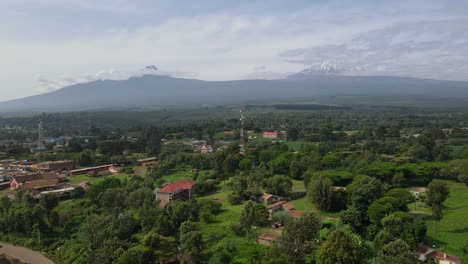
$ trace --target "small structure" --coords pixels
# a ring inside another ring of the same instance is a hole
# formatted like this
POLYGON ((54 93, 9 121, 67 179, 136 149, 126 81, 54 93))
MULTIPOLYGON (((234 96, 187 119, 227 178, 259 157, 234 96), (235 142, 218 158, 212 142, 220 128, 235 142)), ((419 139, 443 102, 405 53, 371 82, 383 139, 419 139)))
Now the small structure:
POLYGON ((275 131, 267 131, 263 132, 263 138, 266 139, 277 139, 279 137, 279 133, 275 131))
POLYGON ((214 152, 214 149, 212 145, 204 145, 200 148, 200 152, 203 154, 209 154, 214 152))
POLYGON ((269 220, 272 220, 272 217, 275 212, 284 210, 282 205, 286 203, 286 201, 280 201, 282 202, 278 202, 270 205, 266 207, 269 214, 269 220))
POLYGON ((430 259, 434 260, 436 263, 441 264, 460 264, 462 260, 458 257, 449 255, 443 252, 437 251, 434 249, 430 247, 423 245, 418 245, 417 250, 418 255, 418 259, 420 263, 424 263, 428 261, 430 259))
POLYGON ((58 184, 66 180, 65 177, 54 172, 49 172, 45 173, 26 174, 18 175, 13 176, 10 182, 10 189, 17 189, 36 190, 40 191, 43 190, 47 190, 57 188, 58 184))
POLYGON ((73 175, 88 174, 96 175, 98 173, 104 171, 109 171, 112 173, 117 173, 118 171, 118 169, 116 165, 114 164, 106 164, 108 165, 104 165, 98 166, 85 168, 72 170, 68 171, 69 175, 73 175))
POLYGON ((261 203, 268 204, 272 204, 280 202, 285 200, 285 198, 275 195, 267 193, 263 193, 262 196, 259 197, 258 201, 261 203))
POLYGON ((266 246, 271 246, 278 238, 277 236, 273 236, 268 234, 260 234, 258 238, 257 239, 257 243, 266 246))
POLYGON ((175 183, 166 183, 163 188, 157 189, 154 191, 157 199, 160 201, 159 205, 162 209, 169 203, 174 200, 193 200, 194 197, 193 192, 194 182, 187 180, 182 180, 175 183))
POLYGON ((141 166, 147 167, 148 166, 157 165, 158 163, 158 159, 155 157, 148 157, 150 158, 141 159, 137 160, 138 164, 141 166))
POLYGON ((70 160, 61 160, 59 161, 53 161, 41 162, 31 167, 33 168, 42 171, 69 171, 73 169, 74 167, 74 162, 70 160))

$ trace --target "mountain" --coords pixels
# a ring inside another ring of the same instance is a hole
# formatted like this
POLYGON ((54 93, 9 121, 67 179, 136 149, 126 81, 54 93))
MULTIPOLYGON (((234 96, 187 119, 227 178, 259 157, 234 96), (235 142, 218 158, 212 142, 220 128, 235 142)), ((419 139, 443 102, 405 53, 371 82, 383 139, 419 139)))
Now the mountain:
MULTIPOLYGON (((362 96, 430 97, 439 100, 439 98, 454 98, 468 101, 468 82, 447 81, 399 77, 365 76, 345 76, 331 75, 312 75, 307 78, 291 78, 280 80, 248 80, 226 81, 207 81, 192 79, 186 79, 157 75, 145 75, 124 80, 101 80, 69 86, 49 93, 12 100, 0 103, 0 111, 4 112, 21 111, 61 111, 159 106, 218 105, 241 103, 248 103, 281 102, 295 100, 306 100, 322 96, 362 96)), ((381 104, 377 100, 375 104, 381 104)))

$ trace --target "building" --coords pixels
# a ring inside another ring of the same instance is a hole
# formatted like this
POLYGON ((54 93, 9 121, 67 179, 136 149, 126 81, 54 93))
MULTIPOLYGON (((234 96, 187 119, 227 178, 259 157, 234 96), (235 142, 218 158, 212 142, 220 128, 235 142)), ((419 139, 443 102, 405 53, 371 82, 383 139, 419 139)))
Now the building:
POLYGON ((258 202, 263 203, 268 205, 271 204, 277 203, 281 201, 282 201, 286 200, 282 197, 267 193, 263 193, 262 196, 259 197, 258 202))
POLYGON ((277 132, 276 132, 267 131, 263 132, 263 138, 266 139, 277 139, 279 137, 279 133, 277 132))
POLYGON ((418 245, 417 250, 418 255, 418 259, 420 263, 425 263, 429 260, 431 259, 435 261, 436 263, 441 264, 459 264, 461 263, 461 259, 455 256, 452 256, 447 254, 443 252, 437 251, 434 249, 430 247, 422 245, 418 245))
POLYGON ((116 173, 119 171, 118 167, 114 164, 106 164, 108 165, 104 165, 98 166, 85 168, 79 169, 71 170, 67 173, 70 175, 74 175, 89 174, 95 176, 93 175, 99 174, 99 173, 104 171, 108 171, 112 173, 116 173))
POLYGON ((266 246, 271 246, 278 238, 277 236, 273 236, 268 234, 260 234, 257 239, 257 243, 266 246))
POLYGON ((56 189, 60 183, 64 182, 66 179, 65 177, 54 172, 48 172, 46 173, 22 174, 13 176, 10 182, 10 189, 22 189, 36 191, 44 191, 49 190, 56 189))
POLYGON ((204 145, 200 148, 200 152, 203 154, 209 154, 214 152, 214 149, 212 145, 204 145))
POLYGON ((34 168, 41 171, 59 171, 57 172, 65 171, 69 171, 73 169, 75 165, 73 161, 69 160, 62 160, 58 161, 51 161, 43 162, 36 164, 31 168, 35 169, 34 168))
POLYGON ((148 166, 157 165, 158 163, 158 159, 155 157, 148 157, 150 158, 141 159, 137 160, 138 164, 141 166, 147 167, 148 166))
POLYGON ((174 200, 193 200, 194 197, 193 192, 194 182, 187 180, 182 180, 175 183, 166 183, 163 188, 157 189, 155 191, 156 199, 158 199, 160 203, 159 204, 160 207, 163 208, 169 203, 174 200))

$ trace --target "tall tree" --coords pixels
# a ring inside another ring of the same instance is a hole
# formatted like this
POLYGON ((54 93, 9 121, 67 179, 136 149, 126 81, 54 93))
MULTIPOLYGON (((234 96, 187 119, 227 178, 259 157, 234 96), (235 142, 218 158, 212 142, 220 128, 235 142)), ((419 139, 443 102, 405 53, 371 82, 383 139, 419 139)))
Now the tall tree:
POLYGON ((449 195, 449 189, 447 184, 443 182, 435 180, 433 180, 428 186, 427 197, 429 205, 431 206, 433 218, 434 218, 436 226, 436 231, 437 229, 437 223, 441 220, 443 216, 442 211, 444 201, 446 200, 449 195))
POLYGON ((317 257, 318 263, 325 264, 358 264, 362 263, 363 255, 363 249, 358 241, 356 241, 356 238, 345 232, 340 230, 336 230, 331 232, 327 239, 324 243, 320 248, 317 257))
POLYGON ((333 192, 332 183, 330 179, 320 175, 320 176, 312 178, 307 189, 307 196, 310 201, 316 205, 319 210, 324 211, 330 211, 331 205, 333 198, 333 192))
POLYGON ((182 223, 180 230, 180 243, 181 263, 199 263, 199 258, 201 254, 202 244, 202 236, 200 232, 197 224, 189 221, 185 221, 187 222, 182 223))
POLYGON ((378 254, 378 264, 413 264, 417 263, 417 258, 410 246, 401 239, 398 239, 385 245, 381 249, 378 254))
POLYGON ((262 204, 257 203, 252 201, 247 201, 241 213, 240 219, 240 223, 243 228, 247 231, 251 230, 252 226, 258 225, 262 225, 266 223, 268 219, 268 212, 266 207, 262 204))
POLYGON ((317 238, 320 227, 319 221, 316 215, 310 212, 307 212, 297 219, 294 219, 288 222, 285 227, 280 241, 279 242, 279 248, 284 251, 286 257, 289 263, 297 264, 302 263, 306 263, 304 259, 306 255, 312 253, 314 246, 315 241, 317 238))

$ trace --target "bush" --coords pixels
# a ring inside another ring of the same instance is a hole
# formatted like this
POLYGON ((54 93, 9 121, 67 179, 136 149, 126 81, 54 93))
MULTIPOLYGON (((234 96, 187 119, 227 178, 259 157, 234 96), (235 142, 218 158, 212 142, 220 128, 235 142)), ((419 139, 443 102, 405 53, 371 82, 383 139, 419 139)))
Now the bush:
POLYGON ((468 186, 468 175, 462 174, 458 176, 458 180, 463 183, 467 186, 468 186))
POLYGON ((134 173, 134 169, 131 167, 124 167, 123 172, 126 174, 133 174, 134 173))
POLYGON ((243 236, 245 235, 244 230, 244 229, 240 223, 232 223, 230 226, 231 231, 236 235, 239 236, 243 236))
POLYGON ((242 203, 242 197, 240 195, 234 194, 230 194, 227 196, 228 202, 232 205, 238 205, 242 203))

